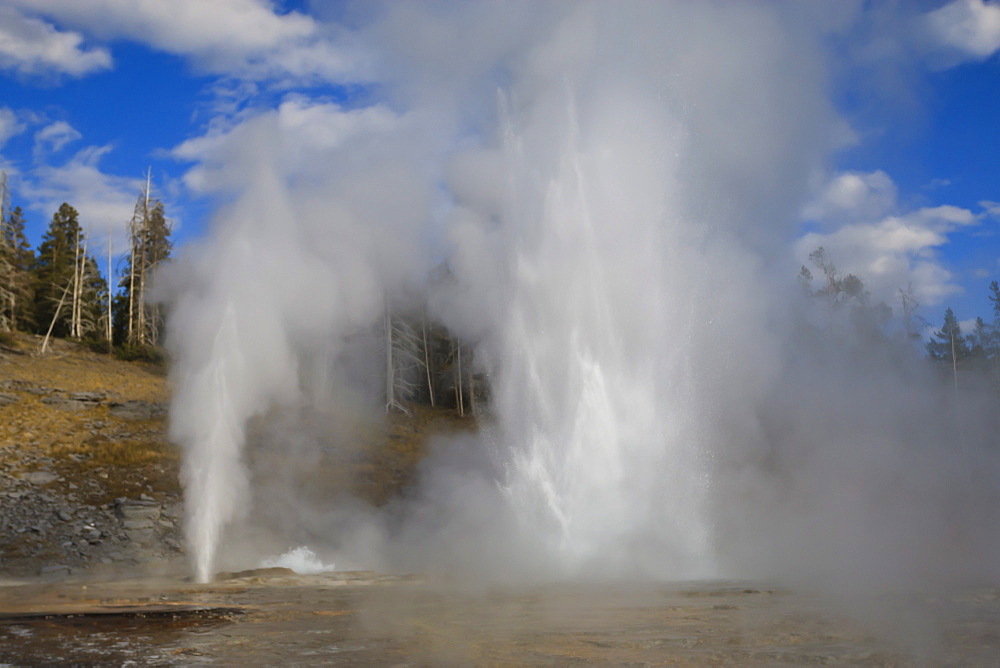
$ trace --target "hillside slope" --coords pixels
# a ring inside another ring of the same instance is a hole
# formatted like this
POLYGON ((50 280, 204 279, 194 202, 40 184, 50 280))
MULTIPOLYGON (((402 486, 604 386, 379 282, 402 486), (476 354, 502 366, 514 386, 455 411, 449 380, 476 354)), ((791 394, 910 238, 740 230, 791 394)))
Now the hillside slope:
MULTIPOLYGON (((181 487, 179 483, 180 451, 167 440, 166 413, 169 390, 163 366, 117 360, 70 341, 52 340, 48 354, 39 355, 40 337, 14 333, 0 341, 0 576, 63 575, 88 571, 183 567, 181 487)), ((411 415, 399 414, 354 426, 350 458, 334 458, 315 469, 316 473, 336 467, 335 475, 316 475, 326 499, 345 491, 379 507, 413 483, 430 435, 475 429, 475 419, 458 417, 452 410, 411 405, 411 415)))

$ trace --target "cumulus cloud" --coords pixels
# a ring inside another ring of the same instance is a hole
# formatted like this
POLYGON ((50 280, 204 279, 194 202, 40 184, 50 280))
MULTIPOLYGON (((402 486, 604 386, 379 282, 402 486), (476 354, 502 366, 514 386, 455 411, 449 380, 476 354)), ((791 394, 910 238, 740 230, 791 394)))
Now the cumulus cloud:
POLYGON ((818 222, 826 230, 804 234, 797 243, 797 256, 806 265, 809 253, 822 245, 842 271, 854 273, 867 282, 876 299, 892 302, 897 289, 912 286, 915 298, 927 305, 940 304, 947 296, 961 291, 952 274, 943 265, 935 250, 948 243, 951 234, 979 225, 984 217, 967 209, 948 205, 929 207, 903 213, 898 212, 895 184, 885 172, 878 171, 870 173, 849 172, 835 175, 806 210, 806 216, 818 222))
POLYGON ((954 0, 944 6, 927 14, 925 18, 927 32, 935 45, 953 51, 962 59, 973 60, 983 60, 993 55, 1000 47, 1000 4, 981 0, 954 0))
MULTIPOLYGON (((38 18, 27 16, 8 4, 0 4, 0 68, 28 75, 61 74, 80 76, 112 67, 111 55, 106 49, 98 47, 88 48, 83 46, 83 36, 76 32, 59 31, 52 25, 38 18)), ((30 8, 32 4, 24 3, 30 8)))
POLYGON ((142 179, 117 176, 103 172, 100 167, 100 160, 112 150, 112 146, 90 146, 76 153, 68 162, 59 166, 41 165, 23 176, 19 192, 24 199, 34 203, 32 208, 48 216, 57 209, 62 202, 69 202, 80 212, 81 224, 94 240, 103 244, 110 237, 116 248, 124 248, 125 224, 131 219, 137 195, 143 186, 142 179))
POLYGON ((21 133, 27 127, 20 120, 15 112, 9 108, 4 107, 0 109, 0 147, 1 149, 8 139, 21 133))
POLYGON ((309 16, 295 11, 279 14, 269 0, 183 0, 167 3, 156 0, 7 0, 27 9, 104 39, 132 39, 173 54, 191 57, 201 67, 212 72, 262 78, 282 74, 298 77, 332 79, 350 76, 357 64, 355 56, 347 46, 340 48, 331 42, 338 37, 309 16))
POLYGON ((67 144, 80 139, 82 135, 74 128, 65 121, 55 121, 35 133, 34 157, 37 161, 49 152, 57 152, 63 149, 67 144))
POLYGON ((851 171, 838 174, 826 184, 819 196, 806 206, 804 215, 807 219, 821 221, 842 220, 846 217, 854 219, 875 219, 887 214, 895 207, 897 192, 894 182, 885 172, 878 170, 871 173, 866 173, 851 171))

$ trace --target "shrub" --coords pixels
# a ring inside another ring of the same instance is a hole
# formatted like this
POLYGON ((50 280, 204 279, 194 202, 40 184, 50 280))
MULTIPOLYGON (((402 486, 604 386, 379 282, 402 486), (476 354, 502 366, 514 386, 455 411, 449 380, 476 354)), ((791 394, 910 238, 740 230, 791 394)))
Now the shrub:
POLYGON ((138 361, 161 365, 166 363, 166 355, 164 349, 160 347, 154 346, 122 345, 116 348, 115 353, 116 358, 125 361, 138 361))

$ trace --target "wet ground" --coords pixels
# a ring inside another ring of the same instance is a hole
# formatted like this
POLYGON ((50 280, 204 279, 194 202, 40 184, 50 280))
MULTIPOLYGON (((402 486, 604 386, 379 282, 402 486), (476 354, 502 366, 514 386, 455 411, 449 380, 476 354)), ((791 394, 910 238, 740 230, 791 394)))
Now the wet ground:
POLYGON ((176 578, 114 582, 7 583, 0 587, 0 664, 221 665, 651 665, 997 665, 1000 661, 1000 590, 982 587, 934 595, 882 596, 854 609, 832 604, 828 598, 744 583, 722 582, 645 585, 559 585, 473 588, 367 573, 302 576, 275 569, 235 574, 213 585, 195 585, 176 578))

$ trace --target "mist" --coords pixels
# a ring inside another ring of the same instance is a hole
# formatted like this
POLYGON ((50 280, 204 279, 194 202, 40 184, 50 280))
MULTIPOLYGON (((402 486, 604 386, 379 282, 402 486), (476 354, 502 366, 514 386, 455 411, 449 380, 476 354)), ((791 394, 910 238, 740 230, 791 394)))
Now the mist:
POLYGON ((253 113, 228 130, 184 147, 202 160, 188 181, 223 200, 208 236, 185 249, 160 282, 172 306, 167 337, 172 360, 171 438, 182 446, 188 549, 197 578, 208 581, 221 564, 250 565, 301 544, 338 567, 438 572, 496 579, 676 579, 746 577, 894 586, 953 579, 996 578, 998 453, 989 394, 964 383, 956 391, 913 353, 863 335, 846 311, 831 311, 799 294, 794 250, 799 215, 843 130, 832 100, 830 33, 844 28, 851 10, 810 12, 782 3, 575 3, 391 4, 346 16, 377 73, 379 103, 355 108, 289 96, 277 109, 253 113), (440 439, 423 463, 417 485, 380 510, 348 495, 327 495, 314 467, 323 452, 348 458, 363 426, 382 414, 378 327, 386 308, 420 308, 475 350, 476 372, 489 381, 491 401, 477 434, 440 439), (450 280, 430 280, 444 266, 450 280))

